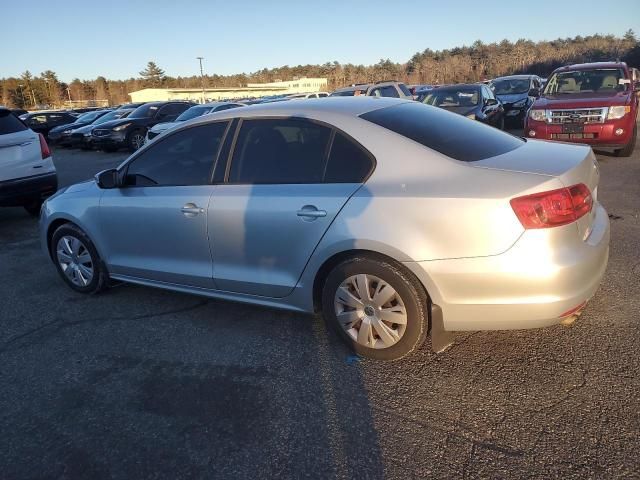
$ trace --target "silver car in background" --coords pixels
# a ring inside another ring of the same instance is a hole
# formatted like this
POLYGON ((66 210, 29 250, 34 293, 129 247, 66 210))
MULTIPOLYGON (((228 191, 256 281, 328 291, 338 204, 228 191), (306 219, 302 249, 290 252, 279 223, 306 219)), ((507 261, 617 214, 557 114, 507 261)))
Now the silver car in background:
POLYGON ((176 118, 176 120, 172 122, 164 122, 156 124, 147 131, 146 142, 148 142, 164 132, 178 125, 182 122, 196 118, 200 116, 239 107, 243 107, 245 104, 230 102, 212 102, 203 104, 196 105, 186 110, 176 118))
POLYGON ((524 140, 443 110, 410 101, 384 98, 333 98, 257 105, 201 117, 177 127, 134 154, 118 168, 99 173, 94 180, 69 187, 45 202, 40 221, 42 246, 65 282, 77 292, 94 293, 108 285, 110 279, 303 312, 320 312, 358 354, 378 359, 398 359, 420 347, 430 329, 439 336, 443 331, 534 328, 555 324, 579 312, 597 289, 606 268, 609 242, 609 219, 596 197, 600 171, 590 147, 524 140))

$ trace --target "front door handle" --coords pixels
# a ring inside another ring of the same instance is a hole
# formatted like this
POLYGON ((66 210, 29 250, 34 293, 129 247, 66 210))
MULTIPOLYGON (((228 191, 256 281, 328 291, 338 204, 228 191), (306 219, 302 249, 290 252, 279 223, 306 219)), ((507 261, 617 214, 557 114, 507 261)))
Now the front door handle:
POLYGON ((189 217, 193 217, 199 214, 204 213, 204 209, 200 207, 193 203, 186 203, 181 209, 181 211, 185 216, 189 217))
POLYGON ((325 217, 328 213, 324 210, 320 210, 316 207, 312 205, 305 205, 301 209, 297 211, 297 216, 304 218, 302 219, 312 220, 318 218, 325 217))

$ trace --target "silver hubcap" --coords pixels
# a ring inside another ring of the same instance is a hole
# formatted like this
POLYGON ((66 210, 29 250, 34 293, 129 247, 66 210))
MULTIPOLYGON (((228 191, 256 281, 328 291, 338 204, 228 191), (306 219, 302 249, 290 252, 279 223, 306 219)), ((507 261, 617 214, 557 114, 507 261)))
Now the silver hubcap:
POLYGON ((58 242, 56 249, 57 259, 62 271, 69 280, 76 286, 85 287, 91 282, 94 274, 94 268, 91 256, 85 245, 78 239, 72 236, 63 236, 58 242))
POLYGON ((359 344, 369 348, 383 349, 395 345, 402 337, 407 327, 407 315, 405 305, 396 290, 383 280, 373 275, 359 274, 350 277, 343 281, 336 292, 334 302, 336 316, 341 326, 348 335, 359 344))
POLYGON ((139 149, 143 146, 145 141, 144 137, 140 134, 134 134, 132 138, 132 142, 135 149, 139 149))

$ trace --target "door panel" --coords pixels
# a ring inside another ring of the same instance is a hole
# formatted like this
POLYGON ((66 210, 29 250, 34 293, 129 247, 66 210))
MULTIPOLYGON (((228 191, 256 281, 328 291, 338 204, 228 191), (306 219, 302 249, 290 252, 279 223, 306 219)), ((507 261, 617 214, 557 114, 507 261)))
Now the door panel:
POLYGON ((219 185, 211 201, 208 220, 214 263, 214 280, 218 289, 227 291, 280 298, 289 294, 295 286, 310 256, 331 223, 344 204, 360 184, 339 184, 241 185, 219 185))
POLYGON ((207 214, 209 201, 215 186, 203 185, 199 186, 136 187, 105 190, 101 200, 100 209, 101 245, 105 259, 112 273, 132 276, 147 279, 206 288, 213 288, 211 257, 207 232, 207 214))

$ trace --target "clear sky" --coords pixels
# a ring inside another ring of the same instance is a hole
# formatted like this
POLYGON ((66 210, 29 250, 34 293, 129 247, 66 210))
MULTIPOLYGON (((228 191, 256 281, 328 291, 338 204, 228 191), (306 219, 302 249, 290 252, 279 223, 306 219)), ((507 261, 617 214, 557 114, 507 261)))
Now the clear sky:
POLYGON ((284 65, 313 64, 336 60, 342 63, 372 64, 383 58, 405 63, 415 52, 430 48, 434 50, 472 44, 477 38, 487 43, 507 39, 525 38, 539 40, 597 33, 621 35, 630 27, 640 36, 640 0, 581 0, 566 2, 556 0, 510 1, 477 0, 437 1, 345 0, 299 1, 281 0, 54 0, 2 0, 0 7, 0 77, 17 76, 27 69, 36 74, 51 68, 64 82, 75 78, 92 79, 99 75, 112 79, 134 78, 150 59, 172 76, 190 76, 198 73, 197 56, 203 56, 205 72, 223 74, 247 72, 284 65))

